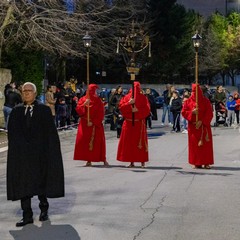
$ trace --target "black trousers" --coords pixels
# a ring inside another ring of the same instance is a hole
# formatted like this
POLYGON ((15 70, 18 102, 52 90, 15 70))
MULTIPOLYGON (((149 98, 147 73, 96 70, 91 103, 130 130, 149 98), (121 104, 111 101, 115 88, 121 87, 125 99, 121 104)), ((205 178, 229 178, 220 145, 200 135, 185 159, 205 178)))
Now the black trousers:
POLYGON ((174 120, 173 126, 173 130, 179 132, 180 130, 180 112, 172 112, 173 114, 173 122, 174 120))
MULTIPOLYGON (((33 214, 31 206, 31 198, 33 197, 25 197, 21 199, 21 207, 23 211, 23 218, 32 218, 33 214)), ((42 212, 46 212, 48 210, 49 206, 49 204, 47 200, 47 197, 43 195, 39 196, 38 195, 39 202, 40 200, 39 207, 41 211, 42 212)))
POLYGON ((149 128, 152 128, 152 119, 151 115, 147 117, 146 120, 146 127, 149 126, 149 128))
POLYGON ((237 121, 237 124, 239 124, 239 110, 235 110, 236 117, 237 121))

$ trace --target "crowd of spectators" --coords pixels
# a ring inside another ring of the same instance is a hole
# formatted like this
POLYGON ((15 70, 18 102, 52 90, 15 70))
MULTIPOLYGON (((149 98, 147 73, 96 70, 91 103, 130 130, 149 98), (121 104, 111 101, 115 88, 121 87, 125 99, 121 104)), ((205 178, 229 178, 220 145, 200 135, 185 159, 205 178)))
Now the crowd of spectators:
MULTIPOLYGON (((45 95, 45 104, 50 107, 56 126, 59 130, 67 130, 77 126, 79 120, 79 116, 75 110, 79 100, 85 93, 85 88, 84 84, 79 84, 73 76, 70 80, 63 83, 53 84, 48 84, 45 95)), ((215 113, 215 125, 223 124, 226 126, 234 126, 239 125, 240 97, 238 92, 234 92, 233 94, 227 94, 222 86, 217 86, 215 92, 211 91, 208 85, 203 85, 202 89, 204 96, 208 98, 212 104, 212 108, 215 113)), ((181 110, 184 103, 191 95, 191 90, 185 88, 181 94, 173 85, 167 84, 165 89, 162 94, 164 100, 163 104, 161 120, 161 125, 163 126, 167 125, 172 127, 172 132, 178 132, 187 133, 187 122, 181 114, 181 110)), ((110 130, 117 131, 117 137, 120 137, 123 118, 118 107, 121 98, 125 95, 122 86, 119 85, 111 91, 108 100, 108 111, 110 127, 110 130)), ((4 91, 5 101, 3 109, 6 130, 9 115, 13 107, 22 102, 21 93, 21 86, 17 86, 16 82, 12 82, 6 85, 4 91)), ((157 120, 158 118, 155 101, 150 88, 147 88, 141 91, 148 99, 151 109, 150 115, 146 119, 146 125, 150 130, 152 127, 152 120, 157 120)))

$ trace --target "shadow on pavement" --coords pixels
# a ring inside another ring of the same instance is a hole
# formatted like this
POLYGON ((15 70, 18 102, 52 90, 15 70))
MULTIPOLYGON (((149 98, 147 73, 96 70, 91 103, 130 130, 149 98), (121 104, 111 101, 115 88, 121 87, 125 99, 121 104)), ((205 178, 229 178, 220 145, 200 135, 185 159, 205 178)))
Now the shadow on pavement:
POLYGON ((146 169, 157 170, 180 170, 183 168, 178 167, 174 167, 168 166, 170 167, 160 167, 148 166, 150 167, 146 167, 146 169))
MULTIPOLYGON (((91 167, 87 167, 87 168, 118 168, 132 170, 140 172, 141 169, 142 172, 146 172, 148 170, 180 170, 183 168, 179 167, 170 167, 172 166, 167 167, 147 166, 143 168, 140 166, 136 166, 132 168, 127 167, 127 164, 126 166, 122 165, 109 165, 108 167, 101 165, 92 165, 91 167)), ((84 166, 77 166, 80 167, 86 167, 84 164, 84 166)))
POLYGON ((134 170, 130 170, 133 172, 138 173, 148 172, 145 170, 139 170, 141 169, 137 170, 138 169, 134 170))
POLYGON ((50 239, 63 240, 69 239, 74 240, 81 240, 81 239, 77 232, 72 226, 67 224, 65 225, 51 225, 51 221, 45 221, 47 222, 43 222, 41 227, 34 225, 33 224, 24 226, 21 230, 11 230, 9 231, 13 238, 13 239, 18 240, 46 240, 50 239))
POLYGON ((211 168, 214 170, 229 171, 240 171, 240 167, 218 167, 216 166, 215 168, 215 166, 211 168))
POLYGON ((160 137, 164 135, 166 135, 166 133, 164 132, 156 132, 154 133, 149 133, 147 134, 148 138, 148 139, 152 139, 160 137))
MULTIPOLYGON (((185 175, 201 175, 205 176, 203 175, 218 176, 230 176, 234 174, 223 173, 219 173, 205 172, 197 172, 198 170, 196 172, 180 171, 176 171, 179 173, 185 175)), ((212 170, 208 170, 206 171, 210 171, 212 170)))

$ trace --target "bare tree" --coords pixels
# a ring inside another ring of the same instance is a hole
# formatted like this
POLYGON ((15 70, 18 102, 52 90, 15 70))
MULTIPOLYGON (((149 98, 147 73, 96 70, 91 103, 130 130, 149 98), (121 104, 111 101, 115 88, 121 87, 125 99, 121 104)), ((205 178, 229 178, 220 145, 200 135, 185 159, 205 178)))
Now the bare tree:
POLYGON ((41 50, 52 53, 55 53, 61 56, 77 56, 82 57, 84 53, 82 41, 82 38, 85 34, 87 30, 94 40, 91 51, 106 57, 113 53, 116 47, 116 33, 124 26, 131 23, 132 19, 137 16, 146 14, 143 1, 135 0, 114 0, 110 1, 102 0, 0 0, 0 49, 16 44, 20 45, 24 48, 41 50))

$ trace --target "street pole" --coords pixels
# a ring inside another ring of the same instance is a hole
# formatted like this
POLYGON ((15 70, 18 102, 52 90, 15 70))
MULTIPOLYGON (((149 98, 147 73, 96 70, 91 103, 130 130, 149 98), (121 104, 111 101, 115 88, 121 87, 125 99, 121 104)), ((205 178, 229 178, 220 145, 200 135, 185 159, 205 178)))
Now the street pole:
MULTIPOLYGON (((87 60, 86 58, 87 64, 87 70, 86 68, 87 74, 87 99, 90 100, 89 93, 89 88, 90 78, 89 74, 90 76, 89 69, 89 61, 90 59, 89 54, 89 50, 91 46, 92 37, 87 33, 89 32, 86 32, 86 34, 83 38, 84 47, 86 48, 87 52, 87 60)), ((89 101, 87 108, 87 124, 89 127, 90 123, 90 106, 89 101)))
POLYGON ((198 129, 199 128, 198 123, 198 108, 199 104, 197 103, 199 103, 198 90, 198 83, 199 85, 198 78, 198 50, 200 46, 200 43, 202 38, 196 31, 196 34, 192 37, 193 45, 195 49, 195 75, 196 91, 196 129, 198 129))
POLYGON ((198 121, 198 104, 199 106, 198 101, 198 47, 195 47, 195 75, 196 91, 196 110, 197 108, 196 117, 196 124, 198 121))
MULTIPOLYGON (((89 101, 89 84, 90 80, 89 73, 89 50, 87 47, 87 98, 89 101)), ((88 102, 87 113, 87 123, 89 127, 90 117, 90 107, 88 102)))

